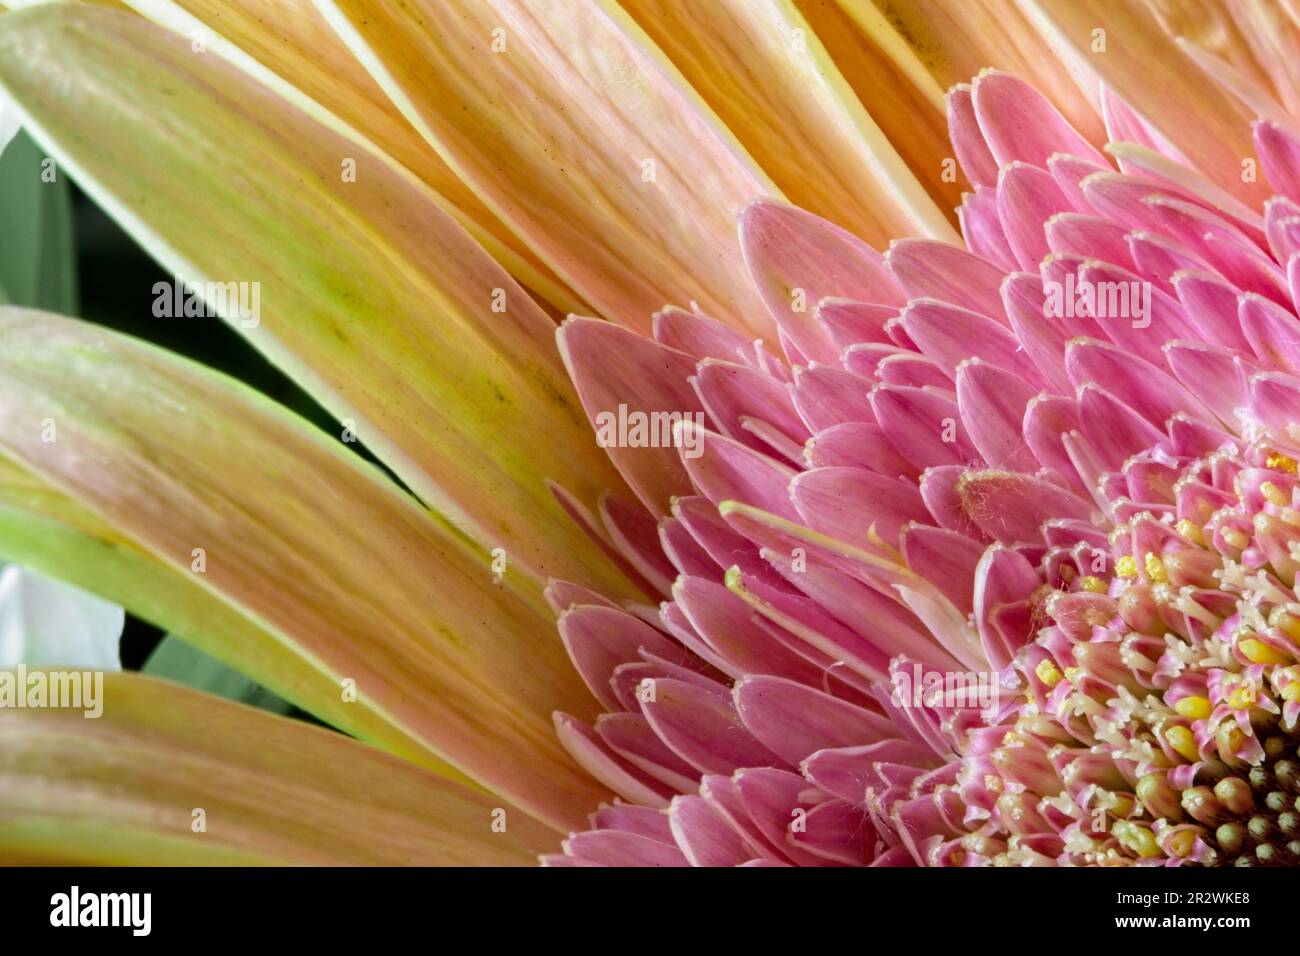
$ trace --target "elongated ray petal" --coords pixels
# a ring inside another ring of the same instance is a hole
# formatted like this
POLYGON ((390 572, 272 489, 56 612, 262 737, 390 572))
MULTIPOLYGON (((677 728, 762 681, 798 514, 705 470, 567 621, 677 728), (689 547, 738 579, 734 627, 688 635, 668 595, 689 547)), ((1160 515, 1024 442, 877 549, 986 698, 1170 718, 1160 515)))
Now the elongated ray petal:
MULTIPOLYGON (((55 4, 12 13, 0 38, 0 83, 29 117, 31 131, 129 231, 183 279, 202 285, 209 305, 318 398, 415 491, 489 549, 508 543, 514 569, 534 575, 539 589, 549 575, 629 590, 562 513, 539 479, 550 477, 586 498, 618 482, 591 441, 552 344, 553 324, 520 287, 415 185, 383 162, 366 166, 353 182, 341 181, 340 162, 357 154, 357 144, 317 123, 219 57, 194 55, 188 42, 133 16, 92 7, 55 4)), ((164 286, 153 293, 174 309, 176 296, 164 286)))
POLYGON ((489 558, 432 518, 373 469, 249 389, 160 351, 80 323, 26 310, 0 309, 0 412, 7 424, 0 451, 64 492, 169 566, 262 627, 333 680, 345 700, 350 689, 425 749, 554 822, 572 824, 576 792, 595 800, 599 794, 563 756, 549 729, 552 709, 587 703, 559 644, 546 632, 546 609, 532 590, 494 584, 489 558), (58 441, 42 442, 43 421, 56 421, 58 441))
POLYGON ((175 864, 528 865, 557 842, 556 834, 492 798, 335 733, 137 675, 107 674, 101 688, 102 717, 88 720, 78 709, 1 709, 0 723, 0 858, 12 863, 175 864), (204 830, 194 831, 196 808, 202 811, 204 830), (505 814, 506 827, 494 828, 494 814, 505 814))
POLYGON ((583 305, 474 194, 410 125, 346 47, 309 0, 130 0, 130 5, 151 20, 205 46, 207 52, 225 56, 308 110, 321 109, 323 122, 342 122, 425 182, 435 192, 435 200, 522 283, 540 295, 562 313, 584 309, 583 305))
POLYGON ((882 245, 892 237, 903 233, 952 238, 951 225, 856 96, 819 39, 790 0, 715 0, 705 3, 683 3, 678 0, 627 0, 622 4, 667 55, 793 203, 832 220, 870 242, 882 245), (791 149, 791 143, 816 144, 815 148, 791 149))
POLYGON ((379 5, 353 0, 317 0, 317 6, 410 122, 499 215, 565 280, 607 318, 647 331, 652 314, 666 303, 696 300, 707 313, 761 332, 768 326, 741 271, 732 217, 749 199, 778 192, 666 58, 612 0, 533 3, 505 0, 468 3, 427 0, 379 5))

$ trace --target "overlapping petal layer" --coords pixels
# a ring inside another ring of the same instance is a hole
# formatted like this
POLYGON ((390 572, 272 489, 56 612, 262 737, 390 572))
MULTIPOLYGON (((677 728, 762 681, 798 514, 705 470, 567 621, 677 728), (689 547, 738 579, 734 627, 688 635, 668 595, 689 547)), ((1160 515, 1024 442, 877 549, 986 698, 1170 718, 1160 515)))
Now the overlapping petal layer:
MULTIPOLYGON (((640 841, 623 852, 696 864, 1300 863, 1300 697, 1300 487, 1295 479, 1300 399, 1294 252, 1281 225, 1282 199, 1262 218, 1211 170, 1197 170, 1110 90, 1104 93, 1114 125, 1140 140, 1097 151, 1032 86, 995 71, 982 73, 950 114, 953 135, 981 191, 967 198, 967 250, 913 239, 894 244, 881 261, 809 214, 759 203, 741 221, 749 269, 780 328, 786 363, 696 316, 655 327, 668 372, 694 363, 695 405, 663 381, 626 387, 603 369, 598 348, 570 367, 587 408, 623 400, 646 413, 703 412, 676 427, 679 495, 659 511, 662 551, 678 575, 655 616, 605 607, 569 653, 606 709, 575 759, 638 784, 612 788, 639 813, 603 811, 549 863, 610 863, 606 850, 634 826, 640 841), (633 624, 674 649, 611 638, 633 624), (635 722, 646 729, 633 744, 608 730, 635 722)), ((665 450, 623 447, 611 452, 625 476, 665 467, 665 450)), ((1285 170, 1290 133, 1279 123, 1263 153, 1266 169, 1285 170)), ((573 324, 560 333, 571 351, 590 334, 573 324)), ((596 610, 567 604, 552 587, 567 622, 596 610)))

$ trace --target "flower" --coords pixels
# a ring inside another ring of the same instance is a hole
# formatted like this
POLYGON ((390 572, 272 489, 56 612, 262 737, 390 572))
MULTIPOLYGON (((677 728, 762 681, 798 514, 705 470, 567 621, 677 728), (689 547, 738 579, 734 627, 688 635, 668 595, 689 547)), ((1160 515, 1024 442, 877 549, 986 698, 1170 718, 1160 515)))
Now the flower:
POLYGON ((1079 126, 1024 80, 995 69, 946 95, 944 124, 970 186, 957 215, 966 249, 937 205, 956 181, 933 139, 937 80, 961 55, 961 32, 927 2, 901 25, 850 4, 718 3, 707 11, 501 1, 475 5, 331 3, 300 19, 240 4, 149 9, 173 35, 120 13, 56 7, 4 15, 0 84, 26 126, 92 194, 192 288, 263 282, 265 314, 224 317, 311 391, 406 487, 239 383, 126 338, 40 312, 0 310, 0 452, 0 542, 5 556, 92 588, 173 631, 368 745, 128 674, 109 678, 102 722, 48 710, 0 714, 8 855, 35 859, 374 862, 745 864, 1292 862, 1299 602, 1294 601, 1298 368, 1292 307, 1296 165, 1285 70, 1250 73, 1278 24, 1245 19, 1219 50, 1182 45, 1215 81, 1140 55, 1173 47, 1154 16, 1135 7, 1101 15, 1090 2, 974 6, 1021 38, 1040 30, 1063 59, 1023 64, 1079 126), (1233 96, 1259 109, 1258 160, 1281 191, 1260 216, 1233 96), (1062 79, 1090 46, 1108 57, 1100 120, 1062 79), (887 77, 905 105, 868 112, 856 97, 887 77), (564 322, 556 355, 549 309, 603 314, 564 322), (1106 50, 1097 22, 1125 30, 1126 50, 1106 50), (587 428, 631 428, 602 453, 587 428), (1191 90, 1206 104, 1172 117, 1167 105, 1191 90), (277 798, 248 805, 249 779, 277 798))

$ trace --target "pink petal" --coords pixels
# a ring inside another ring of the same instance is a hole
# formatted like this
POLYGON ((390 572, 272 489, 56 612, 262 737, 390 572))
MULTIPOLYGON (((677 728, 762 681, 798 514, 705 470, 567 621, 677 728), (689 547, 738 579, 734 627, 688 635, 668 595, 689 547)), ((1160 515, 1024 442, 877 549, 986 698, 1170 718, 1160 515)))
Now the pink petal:
POLYGON ((1290 443, 1294 449, 1300 442, 1300 429, 1295 426, 1300 420, 1300 380, 1281 371, 1255 374, 1250 380, 1251 409, 1258 421, 1279 438, 1290 443))
POLYGON ((884 359, 878 363, 877 370, 881 382, 905 387, 938 389, 950 394, 952 385, 951 379, 941 366, 931 359, 911 352, 903 352, 884 359))
MULTIPOLYGON (((596 428, 599 415, 616 415, 622 403, 631 411, 691 413, 703 411, 688 379, 694 372, 695 362, 690 356, 664 347, 613 323, 592 319, 570 318, 556 333, 560 351, 590 421, 596 428)), ((606 452, 632 489, 654 515, 666 514, 672 495, 690 493, 690 481, 681 466, 676 449, 669 447, 608 447, 606 452)))
POLYGON ((1055 471, 1077 484, 1077 491, 1087 491, 1079 479, 1061 439, 1062 435, 1080 429, 1077 406, 1075 399, 1058 396, 1040 396, 1030 401, 1026 409, 1022 430, 1026 443, 1041 466, 1055 471))
POLYGON ((1134 262, 1133 271, 1144 278, 1155 282, 1162 291, 1176 295, 1174 283, 1178 273, 1185 270, 1202 270, 1210 268, 1204 259, 1174 240, 1149 232, 1140 230, 1129 234, 1127 240, 1134 262))
POLYGON ((626 804, 615 804, 602 807, 591 816, 592 829, 615 829, 633 833, 673 846, 673 838, 667 817, 661 810, 626 804))
POLYGON ((685 867, 691 865, 678 848, 648 837, 622 830, 593 830, 571 835, 564 843, 565 853, 579 860, 612 867, 685 867))
POLYGON ((740 865, 752 857, 752 852, 736 831, 699 796, 689 795, 674 798, 667 811, 673 835, 683 854, 693 867, 727 867, 740 865))
POLYGON ((984 70, 972 83, 974 109, 986 142, 999 167, 1018 160, 1044 168, 1054 153, 1068 153, 1093 162, 1104 163, 1105 159, 1069 123, 1044 96, 1023 80, 997 70, 984 70))
POLYGON ((670 657, 678 652, 674 644, 661 633, 628 613, 607 607, 586 605, 571 608, 559 617, 558 626, 562 641, 579 674, 605 710, 618 711, 621 706, 609 687, 609 679, 615 667, 638 659, 638 649, 643 646, 656 653, 670 657))
POLYGON ((699 545, 684 524, 676 518, 669 518, 661 522, 659 529, 661 547, 669 560, 679 574, 713 579, 718 578, 725 569, 711 558, 707 552, 699 545))
POLYGON ((1176 341, 1168 344, 1165 349, 1166 359, 1174 375, 1225 423, 1237 423, 1237 410, 1247 407, 1249 399, 1248 376, 1253 369, 1232 353, 1225 352, 1220 348, 1197 342, 1176 341))
POLYGON ((1075 339, 1067 347, 1065 361, 1070 380, 1078 388, 1090 382, 1105 383, 1109 392, 1147 419, 1153 425, 1162 428, 1167 420, 1180 411, 1213 422, 1213 413, 1161 369, 1113 345, 1092 339, 1075 339))
POLYGON ((965 432, 955 403, 925 390, 887 385, 881 385, 872 391, 870 398, 876 420, 898 453, 919 469, 948 464, 964 464, 978 459, 978 453, 965 432))
POLYGON ((790 498, 805 524, 825 534, 851 541, 866 541, 873 524, 877 533, 888 542, 896 541, 901 526, 910 521, 925 521, 928 516, 915 485, 856 468, 832 467, 802 472, 793 479, 789 487, 790 498))
POLYGON ((758 739, 791 764, 796 764, 815 751, 826 748, 860 745, 891 737, 897 732, 891 720, 804 685, 777 677, 748 675, 736 683, 733 693, 736 709, 746 728, 758 739))
POLYGON ((1265 231, 1274 259, 1280 262, 1285 262, 1300 249, 1300 206, 1283 196, 1273 196, 1265 203, 1265 231))
POLYGON ((706 359, 700 362, 692 382, 701 403, 712 419, 726 435, 754 448, 757 440, 747 433, 740 424, 741 417, 756 416, 777 427, 790 441, 800 445, 809 437, 809 431, 796 413, 788 387, 751 367, 733 362, 706 359))
POLYGON ((826 866, 827 861, 792 844, 786 837, 791 823, 805 815, 823 798, 819 791, 797 774, 774 769, 755 768, 741 770, 733 777, 744 807, 755 826, 769 842, 799 866, 826 866))
POLYGON ((1093 383, 1087 383, 1078 390, 1079 414, 1083 435, 1090 446, 1109 470, 1118 470, 1127 458, 1152 446, 1163 438, 1163 433, 1121 400, 1093 383))
POLYGON ((785 675, 797 680, 819 682, 820 672, 806 660, 792 652, 755 625, 754 612, 724 586, 698 578, 683 578, 674 586, 673 597, 695 629, 716 653, 734 663, 738 671, 745 673, 785 675))
POLYGON ((865 790, 876 777, 873 767, 879 763, 909 765, 919 769, 931 766, 935 757, 930 751, 914 743, 901 740, 884 740, 873 744, 844 748, 835 748, 818 751, 803 761, 802 769, 808 780, 830 793, 848 802, 861 805, 865 800, 865 790))
POLYGON ((1090 521, 1094 512, 1088 502, 1054 484, 1027 474, 995 471, 966 472, 958 482, 958 491, 966 515, 990 537, 1007 544, 1033 544, 1041 541, 1040 527, 1045 521, 1055 518, 1077 518, 1090 521))
POLYGON ((865 423, 845 423, 818 432, 807 442, 805 457, 809 467, 849 466, 869 469, 886 477, 915 479, 920 473, 912 464, 898 454, 879 426, 865 423))
POLYGON ((1043 225, 1055 214, 1075 211, 1072 205, 1056 184, 1052 176, 1043 168, 1014 161, 1000 170, 997 197, 998 211, 1007 240, 1021 268, 1027 270, 1036 268, 1043 257, 1050 252, 1043 225))
POLYGON ((659 594, 667 594, 676 571, 665 557, 660 546, 658 523, 639 503, 634 503, 608 492, 601 496, 599 507, 601 518, 612 543, 643 578, 653 586, 659 594))
MULTIPOLYGON (((667 748, 644 716, 634 713, 603 714, 596 722, 595 730, 605 744, 616 754, 650 778, 675 791, 688 792, 696 786, 696 770, 667 748)), ((655 687, 666 677, 652 680, 655 687)))
POLYGON ((1002 308, 999 289, 1004 273, 996 266, 972 253, 934 240, 916 239, 903 239, 893 242, 885 256, 886 263, 910 299, 927 297, 962 305, 982 314, 1001 320, 1002 308))
POLYGON ((1002 286, 1001 293, 1014 335, 1025 354, 1040 373, 1039 379, 1049 384, 1052 389, 1063 394, 1069 392, 1070 388, 1063 364, 1064 343, 1068 337, 1067 332, 1055 318, 1047 315, 1042 281, 1038 276, 1024 273, 1014 273, 1007 276, 1002 286))
POLYGON ((970 182, 978 186, 992 187, 996 184, 998 165, 984 138, 974 108, 971 86, 963 83, 955 86, 949 90, 945 97, 948 133, 960 167, 970 182))
MULTIPOLYGON (((1075 213, 1062 213, 1053 216, 1046 222, 1045 231, 1047 244, 1052 252, 1073 254, 1081 257, 1099 259, 1132 271, 1137 271, 1127 240, 1128 230, 1110 220, 1095 216, 1075 213)), ((1028 269, 1033 272, 1037 267, 1037 259, 1028 269)))
POLYGON ((1300 322, 1291 314, 1271 301, 1252 293, 1246 293, 1239 299, 1238 316, 1242 331, 1252 350, 1265 364, 1292 371, 1300 371, 1300 322))
POLYGON ((694 486, 715 504, 725 500, 734 500, 754 505, 792 519, 797 517, 786 496, 786 488, 796 472, 771 458, 719 434, 687 423, 686 427, 694 432, 693 438, 682 440, 682 461, 694 486), (701 449, 699 457, 687 457, 686 452, 693 445, 701 449))
MULTIPOLYGON (((971 356, 976 356, 1041 385, 1043 380, 1034 364, 1024 356, 1015 335, 1008 331, 1004 324, 959 306, 926 298, 911 301, 900 315, 905 328, 919 350, 946 370, 951 378, 955 379, 957 366, 971 356)), ((1041 312, 1036 319, 1041 324, 1044 320, 1041 312)))
POLYGON ((598 605, 618 610, 617 606, 601 595, 580 585, 558 580, 550 580, 544 592, 544 596, 550 608, 557 617, 575 605, 598 605))
POLYGON ((1014 550, 995 544, 986 550, 978 566, 974 583, 974 616, 986 656, 996 669, 1006 668, 1011 664, 1021 645, 1031 637, 1031 633, 1020 633, 1015 641, 1008 642, 1006 630, 997 626, 992 617, 1002 606, 1026 601, 1043 582, 1029 561, 1014 550))
POLYGON ((790 839, 796 846, 836 863, 852 866, 865 865, 874 857, 877 835, 865 812, 860 808, 843 801, 831 801, 817 806, 803 818, 802 827, 791 826, 790 839))
POLYGON ((963 201, 957 212, 963 239, 971 251, 1004 270, 1011 271, 1017 268, 1017 261, 1007 238, 998 209, 998 191, 994 188, 976 185, 975 192, 963 194, 963 201))
POLYGON ((642 708, 652 727, 670 749, 701 772, 730 774, 740 767, 782 767, 785 762, 757 741, 744 726, 730 701, 697 687, 676 680, 659 680, 654 685, 654 700, 643 700, 642 708))
POLYGON ((868 395, 872 384, 860 377, 838 368, 818 364, 807 368, 796 369, 792 394, 795 406, 809 432, 815 432, 846 422, 874 422, 875 418, 868 395))
POLYGON ((1062 192, 1075 208, 1083 212, 1095 211, 1083 191, 1083 182, 1097 173, 1114 173, 1114 168, 1104 161, 1094 162, 1066 153, 1057 153, 1049 157, 1047 167, 1062 192))
POLYGON ((742 252, 752 280, 772 316, 806 360, 836 362, 839 351, 813 315, 813 307, 824 297, 834 296, 869 302, 902 304, 903 298, 883 265, 880 255, 852 234, 808 212, 776 202, 763 200, 752 203, 742 212, 740 230, 742 252), (796 290, 802 293, 801 301, 795 301, 796 290))
POLYGON ((615 755, 586 724, 566 714, 557 711, 554 715, 557 738, 578 764, 598 781, 629 802, 650 807, 667 807, 669 800, 667 789, 615 755))
POLYGON ((1182 270, 1173 275, 1171 280, 1176 295, 1201 332, 1197 337, 1230 349, 1247 350, 1249 345, 1242 332, 1238 316, 1240 290, 1214 274, 1200 270, 1182 270))
POLYGON ((987 535, 968 517, 957 486, 966 471, 965 465, 950 465, 930 468, 923 473, 919 484, 922 498, 935 521, 942 528, 956 532, 975 540, 987 540, 987 535))
POLYGON ((757 546, 741 535, 736 533, 718 513, 716 506, 703 497, 692 496, 679 499, 674 503, 674 515, 686 527, 697 543, 722 570, 738 565, 744 572, 763 577, 775 584, 779 582, 779 577, 772 573, 760 557, 757 546))
POLYGON ((984 551, 983 545, 960 533, 919 523, 904 530, 900 548, 907 566, 922 577, 932 582, 961 612, 969 614, 973 609, 971 584, 979 561, 984 551))
POLYGON ((823 324, 835 345, 842 350, 858 343, 870 342, 885 343, 890 341, 885 329, 885 324, 898 315, 899 306, 859 302, 841 298, 824 298, 818 304, 815 311, 815 318, 823 324))
POLYGON ((1265 174, 1275 190, 1293 201, 1300 202, 1300 139, 1277 123, 1260 119, 1252 127, 1256 151, 1265 174))
POLYGON ((689 312, 673 306, 669 306, 654 315, 653 335, 655 340, 665 347, 691 356, 696 359, 713 358, 732 362, 749 360, 753 343, 747 336, 716 320, 695 311, 689 312))
POLYGON ((957 381, 958 407, 968 434, 983 460, 993 467, 1033 472, 1038 462, 1023 441, 1022 426, 1026 406, 1037 390, 1017 375, 976 358, 967 360, 958 368, 957 381))

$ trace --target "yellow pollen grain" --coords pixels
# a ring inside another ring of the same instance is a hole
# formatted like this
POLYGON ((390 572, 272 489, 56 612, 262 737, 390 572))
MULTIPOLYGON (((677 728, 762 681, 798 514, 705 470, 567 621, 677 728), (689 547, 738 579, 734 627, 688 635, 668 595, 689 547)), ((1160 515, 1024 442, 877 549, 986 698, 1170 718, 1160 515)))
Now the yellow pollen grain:
POLYGON ((1064 677, 1073 684, 1078 684, 1081 679, 1084 675, 1081 669, 1077 667, 1067 667, 1064 673, 1064 677))
POLYGON ((1300 646, 1300 620, 1288 612, 1283 607, 1279 606, 1269 612, 1268 621, 1269 626, 1280 631, 1296 644, 1300 646))
POLYGON ((1167 743, 1179 754, 1192 763, 1200 759, 1193 733, 1187 728, 1181 725, 1175 725, 1166 729, 1163 735, 1167 743))
POLYGON ((1116 575, 1125 579, 1135 579, 1138 575, 1138 570, 1136 560, 1131 556, 1125 556, 1120 558, 1116 561, 1115 570, 1116 575))
POLYGON ((1208 698, 1201 696, 1187 696, 1179 700, 1173 705, 1176 712, 1182 716, 1192 719, 1205 719, 1212 713, 1212 703, 1208 698))
POLYGON ((1271 482, 1263 482, 1260 486, 1260 491, 1269 502, 1280 507, 1290 504, 1290 500, 1286 494, 1275 484, 1271 482))
POLYGON ((1251 683, 1243 681, 1231 690, 1226 697, 1226 701, 1231 708, 1238 710, 1248 709, 1257 702, 1257 693, 1255 688, 1251 683))
POLYGON ((1237 647, 1248 660, 1255 664, 1284 664, 1289 663, 1289 658, 1268 645, 1254 638, 1238 641, 1237 647))
POLYGON ((1115 836, 1124 847, 1144 858, 1159 856, 1162 852, 1153 833, 1150 829, 1127 820, 1121 820, 1116 822, 1112 829, 1115 836))
POLYGON ((1296 460, 1282 454, 1274 452, 1269 455, 1266 460, 1267 467, 1273 469, 1287 472, 1293 475, 1300 473, 1300 469, 1296 460))
POLYGON ((1169 838, 1168 847, 1173 856, 1179 858, 1185 858, 1194 850, 1197 833, 1193 829, 1179 830, 1169 838))
POLYGON ((1190 520, 1185 518, 1179 520, 1174 528, 1180 536, 1198 545, 1204 545, 1205 542, 1202 530, 1199 526, 1190 520))
POLYGON ((1108 587, 1105 581, 1098 577, 1093 575, 1087 575, 1079 578, 1079 585, 1081 590, 1087 591, 1093 593, 1104 594, 1108 592, 1108 587))
POLYGON ((1062 680, 1063 676, 1060 670, 1054 662, 1049 659, 1044 659, 1035 667, 1035 673, 1039 680, 1049 688, 1053 688, 1062 680))
POLYGON ((1146 572, 1150 581, 1155 584, 1163 584, 1168 583, 1168 575, 1161 559, 1153 551, 1146 554, 1144 563, 1146 572))

